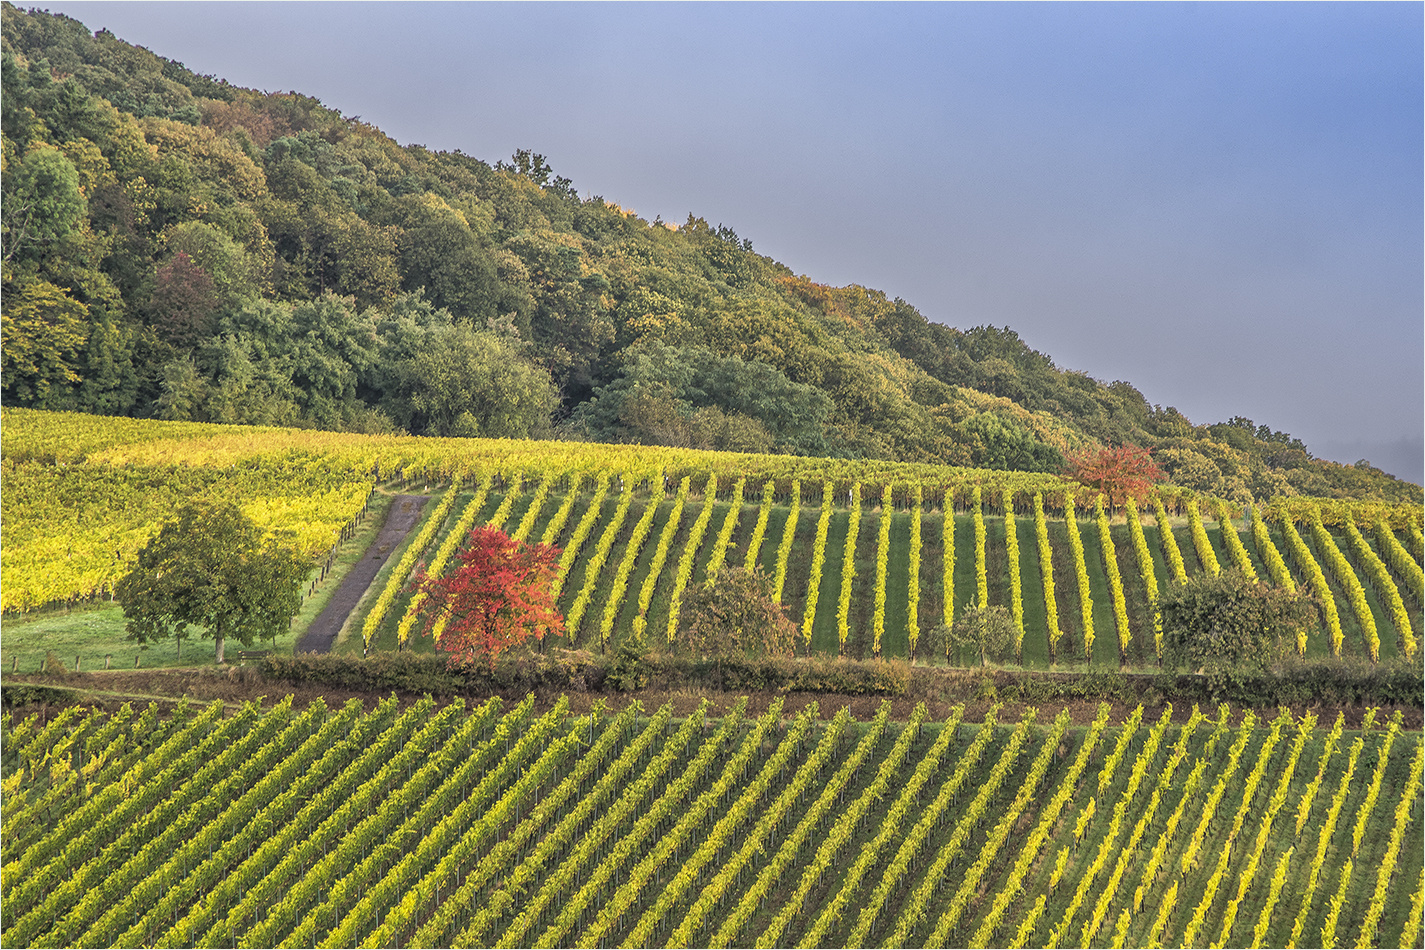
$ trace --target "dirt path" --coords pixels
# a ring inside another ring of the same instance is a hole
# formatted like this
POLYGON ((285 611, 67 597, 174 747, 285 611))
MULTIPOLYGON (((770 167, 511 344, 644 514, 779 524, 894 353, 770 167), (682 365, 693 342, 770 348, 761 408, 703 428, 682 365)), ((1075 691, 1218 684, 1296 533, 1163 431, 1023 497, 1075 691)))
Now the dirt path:
POLYGON ((428 496, 414 495, 398 495, 393 499, 386 520, 378 534, 360 560, 353 565, 323 610, 313 622, 295 647, 295 652, 330 652, 338 633, 388 557, 417 523, 428 496))

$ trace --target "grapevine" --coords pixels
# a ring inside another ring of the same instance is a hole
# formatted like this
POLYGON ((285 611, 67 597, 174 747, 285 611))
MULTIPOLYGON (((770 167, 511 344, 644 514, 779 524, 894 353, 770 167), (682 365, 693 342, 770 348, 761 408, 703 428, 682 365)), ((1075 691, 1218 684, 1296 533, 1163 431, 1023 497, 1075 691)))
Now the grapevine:
POLYGON ((1058 620, 1053 573, 1052 554, 1043 507, 1042 495, 1036 493, 1033 500, 1036 535, 1040 569, 1046 610, 1050 657, 1057 656, 1057 644, 1062 635, 1058 620))
POLYGON ((954 614, 954 572, 955 562, 953 488, 946 488, 944 496, 942 526, 942 585, 943 597, 942 622, 947 628, 953 624, 954 614))
POLYGON ((775 495, 776 481, 769 480, 764 484, 760 507, 744 560, 744 569, 751 570, 757 566, 759 555, 767 527, 775 495))
POLYGON ((1021 575, 1017 520, 1012 505, 1006 507, 1004 523, 1005 527, 1011 613, 1015 628, 1015 653, 1017 661, 1022 662, 1023 653, 1024 619, 1023 593, 1021 587, 1021 575))
POLYGON ((1220 574, 1221 568, 1207 533, 1196 501, 1190 500, 1186 506, 1190 532, 1199 561, 1205 571, 1212 575, 1220 574))
POLYGON ((710 476, 704 488, 704 500, 702 509, 694 522, 677 567, 672 590, 665 638, 670 644, 675 640, 679 622, 683 592, 691 581, 695 559, 712 516, 716 500, 717 478, 715 474, 710 476))
POLYGON ((920 632, 918 614, 920 591, 920 563, 922 547, 922 538, 923 498, 921 485, 916 484, 913 489, 913 500, 911 512, 908 584, 907 619, 908 654, 911 659, 915 657, 920 632))
POLYGON ((680 482, 671 512, 660 535, 648 573, 640 589, 637 604, 637 613, 632 624, 634 637, 639 641, 643 640, 647 625, 647 613, 651 604, 653 593, 670 550, 672 541, 678 530, 689 494, 691 478, 685 475, 680 482))
POLYGON ((712 583, 725 560, 728 548, 731 544, 731 538, 741 513, 745 483, 745 479, 739 478, 734 485, 730 506, 713 544, 706 572, 708 583, 712 583))
POLYGON ((1084 551, 1080 535, 1072 496, 1065 495, 1065 521, 1078 583, 1081 621, 1083 629, 1083 648, 1085 659, 1092 661, 1092 645, 1095 638, 1093 615, 1093 604, 1084 551))
POLYGON ((1153 495, 1153 506, 1161 544, 1171 572, 1174 579, 1180 583, 1186 581, 1187 577, 1184 563, 1165 511, 1161 497, 1153 495))
POLYGON ((773 599, 781 603, 787 572, 789 556, 798 522, 801 496, 801 485, 799 480, 793 480, 791 487, 791 500, 789 513, 777 551, 777 556, 773 587, 773 599))
MULTIPOLYGON (((855 554, 858 537, 861 511, 860 491, 861 487, 859 483, 853 485, 850 492, 847 534, 844 547, 837 611, 838 652, 844 656, 849 635, 849 611, 853 584, 855 576, 855 554)), ((811 634, 810 620, 804 623, 804 637, 809 647, 811 634)), ((809 608, 808 617, 812 616, 810 610, 814 608, 815 600, 809 592, 808 598, 809 608)), ((818 543, 825 542, 819 523, 818 543)), ((814 564, 814 574, 819 580, 820 572, 814 564)), ((830 511, 824 502, 823 512, 830 511)))
MULTIPOLYGON (((825 558, 825 551, 831 512, 833 483, 827 482, 823 484, 820 518, 817 525, 801 629, 804 644, 809 652, 817 604, 820 594, 821 576, 825 558)), ((844 652, 844 642, 840 646, 844 652)))
POLYGON ((986 560, 986 526, 984 521, 981 486, 975 485, 972 490, 971 502, 974 533, 977 604, 982 610, 989 606, 988 584, 986 560))
POLYGON ((1334 596, 1319 565, 1289 519, 1284 517, 1279 523, 1284 538, 1299 568, 1305 573, 1322 611, 1330 637, 1332 656, 1340 657, 1344 637, 1334 596))
POLYGON ((1135 503, 1131 497, 1126 497, 1125 508, 1130 537, 1134 550, 1142 582, 1152 614, 1155 655, 1161 662, 1163 647, 1163 639, 1160 612, 1156 609, 1159 593, 1155 568, 1135 503))
POLYGON ((1219 524, 1220 533, 1232 559, 1234 566, 1251 580, 1257 580, 1257 574, 1246 549, 1235 527, 1226 503, 1220 499, 1214 499, 1214 512, 1219 524))
POLYGON ((890 543, 890 528, 893 515, 892 492, 892 485, 888 482, 883 488, 880 508, 874 601, 873 638, 873 656, 881 656, 881 644, 885 631, 886 589, 890 543))
POLYGON ((648 481, 651 491, 642 515, 635 525, 616 572, 608 600, 601 618, 599 632, 601 648, 606 649, 612 635, 614 624, 623 601, 629 580, 659 506, 662 496, 663 477, 661 471, 648 481))
POLYGON ((1096 519, 1100 541, 1101 554, 1108 577, 1118 639, 1120 660, 1126 662, 1131 640, 1126 601, 1115 548, 1111 536, 1109 520, 1103 506, 1103 498, 1100 494, 1096 501, 1096 519))
MULTIPOLYGON (((577 643, 580 624, 595 591, 603 568, 623 525, 632 502, 635 485, 634 479, 630 476, 627 480, 627 484, 621 492, 614 514, 600 535, 593 551, 585 566, 583 583, 566 613, 565 625, 571 643, 577 643)), ((648 507, 656 508, 656 502, 651 498, 648 507)), ((657 481, 661 487, 661 477, 657 481)))
POLYGON ((1409 616, 1398 588, 1384 562, 1370 547, 1348 513, 1343 522, 1346 535, 1358 562, 1364 566, 1380 599, 1388 608, 1403 651, 1407 657, 1413 657, 1417 648, 1416 640, 1409 616))
POLYGON ((1359 579, 1321 520, 1319 507, 1312 507, 1310 525, 1313 538, 1340 586, 1345 590, 1349 602, 1363 633, 1368 654, 1373 662, 1378 661, 1380 644, 1376 624, 1359 579))

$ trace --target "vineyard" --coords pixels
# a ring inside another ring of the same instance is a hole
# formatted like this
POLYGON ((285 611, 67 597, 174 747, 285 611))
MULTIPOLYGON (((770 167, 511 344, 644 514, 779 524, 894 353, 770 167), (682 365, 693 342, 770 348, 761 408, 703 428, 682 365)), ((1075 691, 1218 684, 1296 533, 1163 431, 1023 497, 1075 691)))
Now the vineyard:
POLYGON ((1154 666, 1162 648, 1152 598, 1172 581, 1233 566, 1279 586, 1308 587, 1322 603, 1320 632, 1296 644, 1304 656, 1415 657, 1422 629, 1422 541, 1419 506, 1290 498, 1248 507, 1166 488, 1139 507, 1110 510, 1086 489, 1050 476, 893 463, 729 454, 627 446, 482 440, 437 440, 130 421, 125 428, 91 417, 6 410, 3 429, 7 499, 3 547, 6 611, 104 593, 130 555, 179 497, 218 490, 241 501, 251 515, 320 558, 362 512, 374 488, 436 495, 362 609, 352 649, 431 648, 412 636, 418 608, 406 586, 418 564, 439 574, 471 526, 488 525, 562 549, 557 594, 574 645, 605 651, 633 630, 650 642, 676 644, 682 597, 726 565, 762 568, 800 632, 802 649, 824 654, 909 656, 926 631, 968 605, 1007 607, 1016 624, 1016 658, 1024 666, 1077 665, 1154 666))
POLYGON ((784 716, 778 700, 760 717, 738 709, 715 721, 704 707, 680 722, 667 709, 569 714, 563 699, 541 716, 531 703, 436 706, 429 698, 411 706, 274 708, 181 707, 169 718, 125 708, 112 714, 72 707, 48 721, 4 718, 3 940, 7 946, 1361 946, 1420 946, 1422 887, 1422 739, 1368 713, 1360 732, 1285 713, 1272 717, 1134 712, 1122 723, 1071 724, 1068 714, 999 721, 997 706, 971 724, 958 706, 944 722, 929 721, 922 706, 905 723, 890 722, 888 706, 868 722, 854 722, 844 709, 823 722, 814 706, 784 716))

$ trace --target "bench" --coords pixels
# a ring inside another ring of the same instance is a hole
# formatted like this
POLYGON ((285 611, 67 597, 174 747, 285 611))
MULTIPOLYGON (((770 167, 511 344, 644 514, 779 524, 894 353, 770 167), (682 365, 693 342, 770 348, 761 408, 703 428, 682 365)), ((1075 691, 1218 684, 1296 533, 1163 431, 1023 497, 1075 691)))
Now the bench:
POLYGON ((271 651, 263 650, 239 650, 232 653, 233 659, 237 661, 259 660, 268 656, 271 651))

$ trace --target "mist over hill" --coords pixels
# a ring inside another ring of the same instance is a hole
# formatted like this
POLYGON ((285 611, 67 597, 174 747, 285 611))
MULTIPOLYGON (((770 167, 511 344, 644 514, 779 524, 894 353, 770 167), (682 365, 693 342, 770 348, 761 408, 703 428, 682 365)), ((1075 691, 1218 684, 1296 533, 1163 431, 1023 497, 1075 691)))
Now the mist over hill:
POLYGON ((1154 406, 1128 381, 1103 382, 1061 367, 1006 327, 955 328, 928 321, 911 303, 862 286, 830 287, 793 272, 721 222, 646 220, 601 196, 583 197, 534 150, 497 161, 406 145, 299 92, 269 93, 234 87, 70 19, 3 5, 3 15, 4 405, 135 416, 439 435, 533 436, 927 462, 1057 472, 1069 451, 1102 445, 1148 445, 1174 484, 1241 499, 1293 494, 1420 501, 1421 489, 1366 464, 1344 465, 1319 459, 1297 438, 1246 418, 1197 425, 1172 407, 1154 406))

